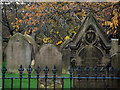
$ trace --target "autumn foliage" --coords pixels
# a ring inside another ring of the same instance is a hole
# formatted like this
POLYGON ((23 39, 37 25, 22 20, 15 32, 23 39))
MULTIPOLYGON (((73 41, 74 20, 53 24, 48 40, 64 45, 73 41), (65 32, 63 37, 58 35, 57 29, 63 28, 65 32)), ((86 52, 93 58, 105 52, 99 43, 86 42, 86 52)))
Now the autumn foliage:
POLYGON ((63 43, 66 40, 73 37, 79 29, 79 28, 84 20, 86 16, 89 12, 93 12, 95 16, 95 17, 103 28, 103 29, 107 34, 109 38, 119 38, 120 36, 119 37, 120 30, 119 32, 120 26, 119 24, 120 20, 120 2, 106 2, 102 3, 98 2, 94 3, 88 2, 51 2, 43 3, 45 2, 41 2, 37 3, 28 3, 19 8, 17 12, 17 16, 11 20, 12 14, 10 14, 7 16, 11 29, 12 27, 13 33, 15 33, 19 32, 24 34, 28 34, 34 37, 37 42, 39 42, 39 44, 52 43, 59 45, 63 43))

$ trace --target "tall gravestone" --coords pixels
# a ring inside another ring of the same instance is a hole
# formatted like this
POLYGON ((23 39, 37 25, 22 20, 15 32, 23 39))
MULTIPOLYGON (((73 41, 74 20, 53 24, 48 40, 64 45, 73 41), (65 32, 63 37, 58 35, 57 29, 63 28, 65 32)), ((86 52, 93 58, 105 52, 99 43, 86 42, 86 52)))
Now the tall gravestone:
MULTIPOLYGON (((90 12, 87 16, 83 22, 81 26, 76 34, 72 39, 65 47, 69 45, 70 53, 70 64, 74 69, 78 69, 75 67, 81 66, 83 72, 83 69, 87 66, 89 66, 90 70, 91 70, 89 74, 89 76, 94 76, 94 75, 93 71, 92 71, 95 65, 100 66, 104 65, 107 66, 109 64, 110 60, 110 53, 111 45, 108 38, 107 37, 107 36, 102 28, 98 23, 94 16, 94 14, 90 12)), ((81 83, 80 84, 81 88, 86 88, 87 85, 85 80, 80 80, 81 83)), ((95 87, 95 83, 94 80, 89 80, 89 88, 93 88, 95 87)), ((100 85, 96 87, 98 88, 103 87, 103 84, 101 80, 98 80, 99 84, 100 85)), ((77 87, 79 86, 79 82, 76 78, 75 84, 74 82, 76 88, 77 87)), ((85 73, 82 73, 81 76, 85 76, 85 73)), ((67 47, 66 51, 68 49, 67 47)))
POLYGON ((33 49, 32 44, 29 43, 25 36, 19 33, 16 34, 10 38, 10 39, 6 48, 6 56, 7 68, 8 72, 10 72, 14 73, 18 72, 18 69, 21 64, 25 69, 28 68, 29 65, 31 64, 32 56, 33 49))
MULTIPOLYGON (((57 69, 57 73, 56 74, 57 76, 61 76, 62 72, 62 56, 61 52, 58 51, 57 47, 52 44, 46 44, 42 46, 39 51, 36 55, 35 64, 36 69, 38 65, 39 65, 41 69, 40 76, 45 76, 45 72, 43 70, 45 67, 46 65, 49 69, 48 76, 53 76, 53 74, 52 70, 54 65, 55 65, 57 69)), ((48 84, 47 82, 48 88, 53 88, 53 79, 49 79, 47 80, 48 84)), ((40 81, 39 86, 41 88, 45 88, 45 83, 43 79, 38 80, 40 81)), ((60 88, 61 86, 61 81, 57 79, 56 82, 56 88, 60 88)))

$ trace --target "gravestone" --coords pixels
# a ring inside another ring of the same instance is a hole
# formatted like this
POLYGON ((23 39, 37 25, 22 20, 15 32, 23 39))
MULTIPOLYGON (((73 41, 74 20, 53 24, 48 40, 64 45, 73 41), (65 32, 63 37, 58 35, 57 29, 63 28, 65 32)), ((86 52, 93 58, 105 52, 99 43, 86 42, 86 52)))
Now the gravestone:
POLYGON ((70 56, 72 56, 71 59, 72 61, 72 58, 75 60, 78 65, 82 65, 84 66, 89 65, 87 66, 93 67, 95 65, 105 65, 110 61, 109 57, 110 59, 110 48, 111 48, 109 40, 107 37, 107 36, 98 23, 96 19, 95 19, 93 14, 91 13, 89 13, 86 18, 85 21, 84 21, 76 35, 74 36, 70 45, 71 53, 74 53, 70 56))
MULTIPOLYGON (((54 65, 55 65, 57 69, 57 73, 56 74, 57 76, 61 76, 62 72, 62 56, 61 52, 58 51, 57 47, 52 44, 46 44, 42 46, 39 51, 36 55, 35 63, 35 67, 37 67, 39 65, 41 69, 40 76, 45 76, 45 72, 43 70, 47 64, 48 69, 49 67, 48 77, 51 76, 53 76, 53 74, 52 70, 54 65)), ((45 88, 45 80, 43 79, 39 79, 39 88, 45 88)), ((53 85, 53 79, 49 79, 48 78, 47 83, 48 88, 53 88, 54 83, 53 85)), ((61 88, 61 80, 57 79, 56 82, 56 88, 61 88)))
MULTIPOLYGON (((58 51, 57 47, 52 44, 46 44, 42 46, 39 51, 36 55, 35 63, 35 67, 37 67, 39 65, 42 70, 44 69, 46 65, 47 65, 50 71, 49 72, 48 74, 51 75, 53 75, 52 71, 51 70, 52 70, 54 65, 56 65, 57 71, 57 75, 61 75, 62 71, 62 56, 61 52, 58 51)), ((43 71, 41 71, 41 75, 45 75, 43 71)))
MULTIPOLYGON (((69 48, 66 49, 64 48, 66 50, 70 49, 70 62, 69 66, 70 64, 75 70, 76 68, 76 67, 80 65, 80 66, 85 68, 85 66, 89 66, 89 67, 91 70, 89 74, 89 76, 94 76, 94 74, 92 70, 96 64, 98 66, 103 66, 103 65, 107 66, 109 64, 110 60, 110 54, 111 44, 108 39, 106 34, 102 28, 98 23, 94 16, 94 14, 90 12, 85 19, 82 24, 75 36, 74 36, 68 45, 65 46, 68 46, 69 44, 69 48)), ((87 84, 86 86, 86 81, 84 80, 80 80, 80 84, 81 88, 86 88, 87 84)), ((89 85, 90 87, 88 88, 94 88, 95 86, 95 81, 93 80, 89 80, 89 85)), ((100 85, 96 87, 99 88, 104 85, 103 84, 101 80, 98 80, 99 84, 100 85)), ((74 84, 76 88, 77 87, 79 86, 79 82, 77 79, 74 84)), ((85 77, 85 73, 82 73, 81 76, 85 77)), ((73 74, 76 76, 78 75, 73 74)))
MULTIPOLYGON (((103 31, 101 26, 100 26, 95 18, 93 13, 89 13, 81 26, 78 32, 73 39, 70 46, 72 55, 71 54, 72 58, 71 56, 71 63, 73 59, 74 59, 77 64, 77 66, 79 65, 83 67, 87 66, 91 69, 89 73, 89 76, 94 76, 94 74, 93 69, 95 65, 99 66, 103 66, 103 65, 107 66, 108 63, 109 65, 110 59, 110 48, 111 48, 109 40, 107 37, 106 33, 103 31)), ((93 80, 89 80, 89 88, 93 88, 97 86, 95 86, 95 81, 93 80)), ((104 84, 103 86, 103 81, 101 80, 99 80, 97 81, 99 85, 98 84, 97 88, 103 88, 104 84)), ((82 84, 81 82, 81 88, 83 88, 87 86, 85 80, 81 80, 82 84)), ((80 82, 77 80, 76 79, 76 85, 74 86, 78 87, 78 83, 77 82, 80 82)), ((82 75, 81 73, 81 76, 85 76, 84 72, 82 75)), ((102 75, 99 72, 98 76, 102 75)))
POLYGON ((10 39, 6 48, 6 53, 5 51, 6 55, 7 67, 8 72, 17 73, 18 71, 19 66, 20 68, 20 64, 21 66, 22 64, 25 69, 28 68, 28 67, 31 63, 33 52, 33 48, 32 44, 29 43, 25 36, 19 33, 16 34, 10 38, 10 39))

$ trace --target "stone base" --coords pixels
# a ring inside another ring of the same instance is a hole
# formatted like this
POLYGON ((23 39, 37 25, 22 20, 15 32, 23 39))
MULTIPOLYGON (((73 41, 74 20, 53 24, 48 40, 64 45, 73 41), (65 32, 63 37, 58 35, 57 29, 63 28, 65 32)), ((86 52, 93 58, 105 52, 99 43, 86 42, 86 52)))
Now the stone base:
MULTIPOLYGON (((54 88, 54 84, 53 79, 47 79, 47 88, 54 88)), ((60 79, 57 79, 55 82, 55 88, 62 88, 62 83, 60 79)), ((39 79, 39 88, 45 88, 45 79, 39 79)))

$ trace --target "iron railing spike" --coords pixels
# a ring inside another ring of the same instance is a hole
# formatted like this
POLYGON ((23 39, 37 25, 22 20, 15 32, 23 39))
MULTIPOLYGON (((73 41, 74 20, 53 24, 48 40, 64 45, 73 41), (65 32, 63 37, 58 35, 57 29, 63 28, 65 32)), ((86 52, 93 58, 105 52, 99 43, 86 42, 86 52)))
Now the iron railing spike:
POLYGON ((30 65, 29 66, 27 69, 28 72, 32 72, 32 69, 30 65))
POLYGON ((19 72, 23 72, 24 70, 23 66, 21 64, 20 67, 18 70, 19 72))
POLYGON ((45 77, 47 77, 49 71, 49 67, 48 69, 47 64, 43 70, 45 73, 45 77))
POLYGON ((29 68, 31 68, 31 65, 29 65, 29 68))
POLYGON ((85 72, 89 72, 90 70, 88 64, 84 69, 85 72))
POLYGON ((41 70, 39 66, 39 64, 35 70, 38 74, 41 70))
POLYGON ((68 71, 71 73, 73 73, 74 70, 71 65, 68 71))
POLYGON ((95 71, 95 76, 97 76, 99 71, 98 66, 96 64, 95 67, 93 69, 94 73, 95 71))
POLYGON ((76 70, 78 73, 79 75, 82 71, 82 70, 80 66, 78 66, 76 70))
POLYGON ((56 66, 54 64, 54 69, 56 69, 56 66))
POLYGON ((120 66, 118 69, 119 76, 120 78, 120 66))
POLYGON ((109 69, 111 76, 112 78, 114 75, 114 71, 115 71, 113 66, 112 65, 109 69))
POLYGON ((40 68, 38 64, 37 68, 40 68))
POLYGON ((2 66, 4 67, 0 70, 3 72, 6 72, 7 70, 5 66, 2 66))
POLYGON ((54 64, 52 71, 54 74, 57 72, 57 69, 55 65, 54 64))
POLYGON ((20 68, 22 68, 22 65, 20 65, 20 68))
POLYGON ((105 73, 107 70, 105 66, 103 66, 100 71, 102 72, 103 77, 105 77, 105 73))
POLYGON ((110 72, 114 72, 114 67, 112 65, 109 69, 110 72))
POLYGON ((95 65, 95 68, 94 66, 93 71, 98 72, 99 70, 97 65, 95 65))
POLYGON ((84 68, 84 73, 85 71, 87 78, 89 76, 89 72, 90 70, 88 65, 84 68))
POLYGON ((119 66, 118 71, 120 74, 120 68, 119 66))
POLYGON ((43 71, 48 72, 49 71, 49 67, 48 69, 47 64, 44 69, 43 70, 43 71))
POLYGON ((105 66, 103 66, 100 70, 101 72, 105 72, 107 70, 105 66))

